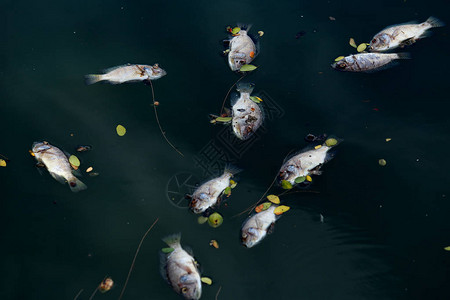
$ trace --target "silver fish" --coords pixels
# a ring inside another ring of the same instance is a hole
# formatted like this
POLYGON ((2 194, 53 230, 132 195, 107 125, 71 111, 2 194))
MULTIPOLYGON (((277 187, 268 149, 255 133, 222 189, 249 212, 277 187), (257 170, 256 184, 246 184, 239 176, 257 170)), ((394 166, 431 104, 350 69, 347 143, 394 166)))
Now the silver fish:
POLYGON ((253 85, 247 84, 241 84, 236 91, 240 92, 240 96, 232 106, 232 128, 234 133, 239 139, 244 140, 248 139, 261 126, 263 119, 263 115, 259 105, 250 99, 250 95, 253 89, 253 85))
POLYGON ((44 164, 47 169, 52 177, 58 181, 63 184, 68 183, 70 188, 74 192, 78 192, 87 189, 87 186, 76 177, 73 175, 71 166, 66 155, 58 148, 49 144, 48 142, 44 141, 42 142, 37 142, 33 143, 32 148, 32 152, 34 156, 38 163, 44 164))
POLYGON ((157 63, 152 66, 148 65, 134 64, 129 64, 127 65, 115 67, 105 70, 105 74, 94 74, 86 75, 85 78, 87 84, 92 84, 101 81, 108 81, 113 84, 120 84, 126 82, 135 81, 154 80, 158 79, 167 74, 157 63))
POLYGON ((383 69, 387 67, 396 60, 401 59, 409 59, 410 55, 407 53, 358 53, 360 54, 349 55, 338 61, 332 64, 331 67, 335 69, 340 71, 355 72, 372 72, 377 71, 383 69))
POLYGON ((275 208, 279 205, 272 205, 268 209, 260 212, 253 215, 245 221, 241 230, 241 240, 242 244, 248 248, 250 248, 254 246, 263 240, 274 225, 275 221, 280 217, 274 214, 275 208))
POLYGON ((228 60, 229 65, 232 71, 238 71, 243 65, 248 64, 253 61, 257 54, 256 46, 251 37, 247 35, 248 30, 241 29, 237 35, 233 37, 230 41, 229 47, 228 60))
POLYGON ((187 252, 181 247, 180 242, 181 234, 174 234, 176 235, 168 236, 162 240, 170 247, 174 250, 167 254, 161 253, 161 259, 160 263, 161 267, 161 274, 169 283, 176 292, 180 294, 186 299, 200 299, 202 291, 201 280, 200 274, 194 257, 187 252))
POLYGON ((385 51, 394 49, 398 47, 401 47, 415 43, 420 38, 426 37, 426 33, 428 29, 435 27, 440 27, 445 25, 441 21, 433 17, 429 17, 425 22, 417 24, 404 24, 391 26, 384 29, 375 35, 371 41, 369 46, 369 50, 377 52, 385 51))
POLYGON ((194 213, 199 214, 205 212, 209 208, 213 206, 218 202, 220 197, 225 189, 230 186, 230 180, 233 175, 239 172, 239 170, 231 167, 226 167, 222 176, 212 179, 201 185, 195 190, 191 197, 189 205, 191 209, 194 213))

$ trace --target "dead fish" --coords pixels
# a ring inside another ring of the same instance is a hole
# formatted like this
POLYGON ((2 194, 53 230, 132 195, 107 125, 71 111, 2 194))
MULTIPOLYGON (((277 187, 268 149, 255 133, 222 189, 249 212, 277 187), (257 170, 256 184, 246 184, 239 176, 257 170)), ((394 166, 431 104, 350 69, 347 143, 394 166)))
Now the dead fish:
POLYGON ((395 60, 402 59, 409 59, 410 55, 407 53, 358 53, 360 54, 349 55, 338 61, 332 64, 331 67, 335 69, 340 71, 355 72, 366 72, 368 73, 381 70, 386 68, 390 66, 395 60))
POLYGON ((105 74, 92 74, 84 76, 87 84, 93 84, 100 81, 107 81, 113 84, 120 84, 126 82, 140 81, 149 80, 154 80, 158 79, 167 74, 157 63, 152 66, 149 65, 133 64, 126 65, 115 67, 105 70, 105 74))
POLYGON ((44 141, 42 142, 37 142, 33 143, 32 147, 32 151, 38 163, 44 164, 51 176, 59 182, 63 184, 68 183, 70 188, 74 192, 78 192, 87 189, 87 186, 76 177, 72 172, 73 171, 71 167, 68 159, 64 152, 58 148, 49 144, 48 142, 44 141))
POLYGON ((275 208, 279 205, 271 205, 268 209, 255 214, 250 217, 245 221, 241 230, 241 242, 245 247, 250 248, 254 246, 260 242, 265 238, 267 234, 272 232, 275 222, 280 216, 275 215, 274 212, 275 208))
POLYGON ((202 291, 201 280, 200 273, 198 269, 197 264, 193 256, 184 250, 181 246, 180 242, 181 234, 176 234, 164 238, 163 240, 173 251, 167 254, 161 252, 160 262, 161 274, 177 293, 181 294, 186 299, 200 299, 202 291))
POLYGON ((390 50, 394 49, 398 47, 403 47, 415 43, 418 39, 423 38, 427 36, 427 30, 434 27, 440 27, 445 25, 441 21, 433 17, 429 17, 425 22, 418 24, 411 24, 413 23, 390 26, 384 29, 375 35, 371 41, 369 46, 369 50, 377 52, 390 50))
POLYGON ((240 171, 240 170, 234 167, 227 166, 224 171, 223 175, 208 181, 197 188, 191 196, 187 196, 192 199, 191 200, 189 205, 192 211, 197 214, 205 212, 209 208, 215 205, 219 202, 219 199, 225 189, 230 186, 230 178, 234 175, 240 171))
POLYGON ((240 84, 236 90, 240 93, 240 97, 236 100, 232 101, 232 128, 235 135, 241 140, 245 140, 252 136, 262 124, 263 119, 263 115, 261 109, 258 104, 250 99, 250 95, 253 90, 254 85, 250 84, 240 84))
POLYGON ((248 34, 249 27, 245 29, 241 28, 241 29, 235 36, 231 38, 229 45, 228 62, 230 67, 232 71, 238 71, 243 65, 250 64, 257 55, 257 51, 255 43, 252 39, 248 34))
POLYGON ((324 164, 333 158, 335 154, 328 152, 342 141, 339 139, 333 138, 329 138, 321 145, 317 145, 315 148, 303 150, 293 156, 285 161, 280 169, 278 177, 279 181, 285 180, 289 182, 293 185, 295 185, 295 179, 299 177, 304 177, 308 175, 321 175, 320 167, 324 164), (331 139, 335 141, 334 145, 327 146, 327 142, 331 141, 331 139))

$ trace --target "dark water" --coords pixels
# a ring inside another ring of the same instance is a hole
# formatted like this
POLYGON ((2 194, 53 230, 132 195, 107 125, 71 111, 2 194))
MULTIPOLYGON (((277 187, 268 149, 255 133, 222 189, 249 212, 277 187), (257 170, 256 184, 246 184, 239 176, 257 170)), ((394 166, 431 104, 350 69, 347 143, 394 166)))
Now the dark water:
POLYGON ((0 170, 1 202, 1 299, 72 299, 83 288, 79 299, 87 299, 106 274, 114 279, 117 287, 107 294, 97 294, 93 299, 117 299, 141 236, 158 216, 160 220, 143 245, 123 299, 180 299, 159 276, 158 250, 164 246, 160 238, 170 233, 182 232, 182 242, 191 246, 204 272, 215 284, 204 287, 203 299, 213 299, 221 285, 220 299, 449 299, 450 253, 442 249, 450 244, 448 157, 449 142, 448 93, 449 49, 448 26, 434 30, 434 34, 407 49, 414 58, 386 71, 368 75, 339 73, 328 67, 335 57, 355 51, 347 44, 350 37, 364 43, 385 26, 412 20, 423 21, 432 15, 450 23, 448 1, 282 1, 268 1, 8 1, 1 3, 2 35, 0 67, 1 85, 0 152, 12 161, 0 170), (231 218, 261 197, 288 152, 305 147, 304 136, 309 133, 331 133, 345 139, 335 159, 325 166, 323 176, 315 177, 311 190, 320 193, 297 193, 282 198, 292 209, 277 222, 274 234, 250 251, 239 246, 239 229, 245 217, 231 218), (260 67, 247 78, 256 84, 255 92, 266 99, 267 122, 257 137, 248 144, 231 143, 228 130, 208 123, 207 114, 217 113, 228 89, 237 78, 220 55, 225 26, 240 22, 253 23, 252 32, 263 30, 261 53, 254 62, 260 67), (173 177, 191 176, 191 184, 208 179, 228 159, 244 169, 226 207, 219 208, 226 221, 217 229, 197 224, 196 217, 182 207, 187 203, 169 201, 167 190, 174 191, 173 177), (41 176, 28 152, 33 142, 44 139, 72 153, 77 144, 93 144, 94 151, 79 154, 83 170, 92 165, 100 176, 83 178, 89 189, 76 195, 45 173, 41 176), (169 74, 154 83, 161 121, 169 137, 186 155, 182 159, 163 141, 152 112, 150 87, 140 84, 84 86, 83 75, 128 62, 152 64, 158 62, 169 74), (122 124, 129 130, 123 138, 116 135, 115 125, 122 124), (220 241, 218 251, 208 245, 212 238, 220 241), (380 158, 386 159, 387 167, 377 165, 380 158), (301 30, 307 34, 295 40, 301 30))

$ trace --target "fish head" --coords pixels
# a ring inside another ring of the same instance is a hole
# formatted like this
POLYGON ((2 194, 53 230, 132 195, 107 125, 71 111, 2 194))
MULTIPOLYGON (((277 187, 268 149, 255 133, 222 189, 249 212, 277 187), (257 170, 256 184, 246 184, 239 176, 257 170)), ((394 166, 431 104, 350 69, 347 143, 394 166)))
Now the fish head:
POLYGON ((261 231, 254 227, 250 227, 246 228, 243 228, 241 236, 241 241, 244 246, 248 248, 250 248, 254 246, 261 240, 263 236, 261 231))
POLYGON ((166 75, 167 73, 165 70, 160 67, 159 68, 159 64, 154 64, 153 66, 149 67, 144 67, 144 70, 149 77, 149 78, 153 80, 158 79, 166 75))
POLYGON ((37 142, 33 143, 32 148, 32 152, 35 153, 39 153, 47 150, 51 148, 51 144, 50 146, 49 143, 45 141, 41 142, 37 142))
POLYGON ((199 277, 194 275, 193 273, 189 274, 186 274, 181 276, 179 279, 178 287, 180 288, 180 292, 185 299, 196 299, 194 300, 200 299, 202 291, 201 288, 201 282, 199 277))
POLYGON ((390 46, 391 39, 389 35, 385 33, 381 33, 374 36, 369 45, 368 48, 371 51, 384 51, 389 49, 389 44, 390 46))
POLYGON ((294 183, 295 180, 300 172, 299 167, 294 164, 289 164, 282 167, 279 173, 279 177, 278 178, 280 182, 283 180, 289 181, 290 183, 294 183))
POLYGON ((334 69, 342 71, 349 71, 347 70, 351 68, 350 67, 354 62, 353 58, 349 57, 347 57, 332 64, 331 67, 334 69))
POLYGON ((190 203, 189 204, 190 207, 193 212, 197 214, 202 213, 208 208, 208 203, 210 199, 209 195, 208 195, 205 193, 201 193, 197 195, 193 195, 190 203))

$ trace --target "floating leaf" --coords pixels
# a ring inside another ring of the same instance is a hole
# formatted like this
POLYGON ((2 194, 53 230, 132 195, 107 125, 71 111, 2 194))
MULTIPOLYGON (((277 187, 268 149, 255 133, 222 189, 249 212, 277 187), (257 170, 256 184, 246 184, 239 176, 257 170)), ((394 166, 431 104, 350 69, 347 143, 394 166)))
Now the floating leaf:
POLYGON ((201 277, 201 281, 206 284, 209 285, 213 284, 212 283, 212 280, 210 278, 206 277, 201 277))
POLYGON ((292 185, 289 181, 283 180, 281 182, 281 187, 284 189, 292 189, 293 187, 292 185))
POLYGON ((93 167, 88 167, 86 170, 87 173, 91 172, 93 169, 93 167))
POLYGON ((261 213, 259 212, 263 211, 264 206, 265 205, 261 204, 259 205, 256 207, 255 208, 255 212, 257 213, 261 213))
POLYGON ((296 184, 304 182, 306 179, 306 177, 304 176, 300 176, 302 177, 298 177, 295 179, 295 183, 298 183, 296 184))
POLYGON ((219 245, 217 241, 215 240, 211 240, 210 242, 210 246, 212 246, 217 249, 219 248, 219 245))
POLYGON ((312 180, 311 176, 307 175, 306 178, 306 179, 308 182, 312 182, 312 180))
POLYGON ((444 248, 444 250, 449 251, 450 251, 450 246, 448 246, 444 248))
POLYGON ((203 224, 208 221, 208 218, 203 216, 199 216, 197 220, 198 222, 198 224, 203 224))
POLYGON ((345 58, 345 56, 340 56, 336 58, 335 61, 339 61, 345 58))
POLYGON ((352 38, 350 38, 349 43, 352 47, 357 48, 357 46, 354 39, 352 38))
POLYGON ((388 142, 392 140, 391 138, 387 138, 385 139, 387 143, 388 142))
POLYGON ((230 186, 233 190, 237 185, 237 184, 234 180, 230 179, 230 186))
POLYGON ((313 148, 316 149, 316 150, 321 148, 322 146, 323 145, 318 145, 313 148))
POLYGON ((358 52, 362 52, 367 48, 367 44, 365 43, 361 43, 363 44, 358 45, 357 50, 358 52))
POLYGON ((88 174, 90 175, 88 176, 94 177, 99 175, 99 173, 97 172, 92 172, 88 174))
POLYGON ((278 196, 274 195, 268 195, 267 198, 269 201, 275 204, 279 204, 280 202, 280 200, 278 196))
POLYGON ((264 32, 262 31, 258 31, 259 36, 263 36, 264 34, 264 32))
POLYGON ((30 155, 34 157, 35 155, 30 149, 29 151, 30 155))
POLYGON ((174 248, 169 247, 167 248, 162 248, 161 251, 166 254, 170 253, 174 251, 174 248))
POLYGON ((381 159, 380 158, 378 162, 380 166, 386 166, 387 162, 385 161, 387 160, 381 159))
POLYGON ((330 138, 325 141, 326 146, 331 147, 337 145, 338 142, 337 139, 333 138, 330 138))
POLYGON ((116 130, 116 131, 119 136, 124 136, 126 133, 126 131, 125 127, 121 125, 117 125, 116 130))
POLYGON ((253 65, 249 64, 245 64, 247 65, 243 65, 240 69, 241 72, 247 72, 255 70, 257 67, 253 65))
POLYGON ((211 227, 215 228, 220 226, 223 222, 223 218, 219 213, 215 212, 216 213, 211 214, 208 219, 208 223, 211 227))
POLYGON ((6 167, 7 164, 5 160, 4 159, 0 159, 0 167, 6 167))
POLYGON ((225 194, 228 196, 232 195, 231 194, 231 187, 229 186, 225 188, 224 193, 225 194))
POLYGON ((74 155, 72 155, 69 157, 69 161, 72 166, 78 167, 80 166, 80 162, 78 158, 74 155))
POLYGON ((290 208, 290 207, 283 205, 281 205, 276 208, 275 207, 274 214, 276 215, 280 215, 289 210, 290 208))
POLYGON ((232 117, 217 117, 215 120, 215 121, 220 122, 225 122, 223 123, 230 122, 232 119, 232 117))
POLYGON ((231 32, 233 35, 234 35, 240 32, 241 28, 237 27, 234 27, 231 32))
POLYGON ((250 98, 253 102, 258 103, 262 102, 262 99, 256 96, 250 96, 250 98))

